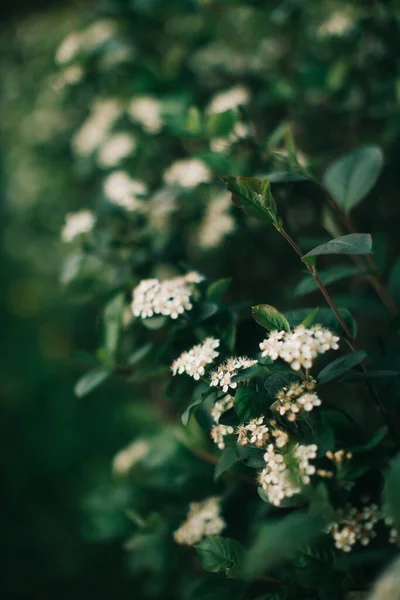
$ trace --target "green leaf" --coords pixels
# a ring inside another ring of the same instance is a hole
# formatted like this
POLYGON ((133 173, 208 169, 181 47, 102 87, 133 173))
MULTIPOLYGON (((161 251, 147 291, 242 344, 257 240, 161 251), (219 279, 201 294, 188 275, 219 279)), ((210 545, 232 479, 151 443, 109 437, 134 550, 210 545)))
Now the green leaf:
POLYGON ((398 453, 392 462, 390 467, 387 473, 383 493, 383 502, 390 517, 393 519, 394 525, 397 529, 400 529, 400 453, 398 453))
POLYGON ((118 345, 120 333, 122 326, 123 314, 125 303, 124 298, 124 294, 121 293, 116 296, 106 304, 103 315, 103 349, 105 357, 110 361, 114 360, 118 345))
POLYGON ((186 117, 186 120, 184 129, 189 133, 194 136, 200 135, 202 128, 202 116, 198 108, 192 105, 188 110, 186 117))
POLYGON ((80 397, 84 397, 92 391, 97 387, 101 385, 105 380, 109 378, 112 373, 112 369, 106 368, 100 366, 92 370, 87 373, 80 378, 75 385, 74 390, 76 396, 80 397))
POLYGON ((246 213, 268 223, 272 223, 273 219, 262 195, 262 185, 260 180, 253 177, 249 178, 243 177, 227 177, 223 179, 227 185, 227 189, 231 192, 233 203, 243 210, 246 213))
POLYGON ((305 327, 305 328, 309 328, 314 322, 316 318, 319 311, 319 307, 317 307, 302 321, 301 325, 305 327))
POLYGON ((327 170, 323 179, 324 185, 339 206, 346 212, 350 212, 370 191, 377 181, 383 165, 383 155, 381 150, 375 146, 364 146, 344 156, 333 163, 327 170))
POLYGON ((127 361, 129 365, 137 364, 139 362, 148 355, 153 348, 153 344, 150 342, 148 342, 134 352, 129 356, 128 361, 127 361))
POLYGON ((275 330, 281 330, 290 331, 290 326, 288 321, 286 317, 275 308, 273 306, 266 304, 260 304, 262 305, 253 306, 252 309, 253 318, 255 319, 258 324, 270 331, 275 330))
POLYGON ((379 428, 368 442, 364 444, 359 446, 354 446, 347 449, 354 454, 359 453, 364 453, 373 450, 383 441, 387 434, 388 429, 385 425, 379 428))
POLYGON ((248 576, 255 577, 274 568, 289 559, 316 539, 323 530, 325 519, 317 515, 298 511, 272 522, 260 526, 255 541, 245 556, 244 571, 248 576))
POLYGON ((335 238, 326 243, 316 247, 303 256, 303 260, 309 257, 320 255, 337 254, 347 254, 351 255, 366 254, 372 254, 372 239, 370 234, 356 233, 335 238))
POLYGON ((154 317, 142 319, 142 323, 147 329, 152 330, 156 330, 161 328, 165 325, 167 321, 167 317, 165 316, 154 316, 154 317))
POLYGON ((366 371, 366 372, 350 374, 345 376, 342 380, 346 382, 356 382, 361 381, 367 379, 389 379, 394 378, 400 376, 400 372, 392 370, 379 370, 373 371, 366 371))
POLYGON ((220 302, 223 297, 227 291, 232 281, 232 278, 228 278, 224 279, 221 279, 213 283, 208 287, 207 294, 207 298, 213 302, 220 302))
POLYGON ((243 600, 246 588, 245 584, 241 582, 213 576, 213 578, 202 581, 194 588, 186 600, 243 600))
POLYGON ((304 174, 298 172, 290 171, 275 171, 268 174, 268 178, 271 184, 272 183, 300 182, 309 181, 311 179, 304 174))
POLYGON ((235 111, 230 109, 221 113, 213 113, 208 116, 207 121, 207 126, 208 134, 212 137, 220 138, 224 138, 229 135, 232 131, 235 125, 237 118, 235 111))
POLYGON ((216 390, 210 389, 205 392, 201 393, 201 389, 203 389, 203 385, 200 386, 200 391, 195 391, 193 400, 182 414, 181 417, 181 421, 184 426, 187 426, 191 417, 195 413, 198 408, 210 395, 215 393, 216 390))
MULTIPOLYGON (((342 336, 344 331, 330 308, 321 308, 318 313, 318 318, 315 322, 329 329, 342 336)), ((294 327, 300 324, 309 314, 313 310, 310 308, 306 308, 285 312, 285 314, 291 326, 294 327)), ((355 320, 347 309, 338 308, 338 312, 351 331, 353 337, 356 337, 357 331, 357 325, 355 320)))
POLYGON ((225 472, 229 470, 234 464, 238 462, 239 459, 236 447, 234 446, 227 446, 222 452, 219 459, 215 469, 214 476, 215 481, 225 472))
POLYGON ((391 269, 389 274, 388 285, 389 290, 392 295, 396 301, 400 302, 400 256, 395 262, 391 269))
POLYGON ((277 209, 275 200, 271 192, 270 182, 268 178, 264 178, 261 183, 261 187, 262 201, 266 207, 274 222, 276 222, 277 213, 277 209))
POLYGON ((203 541, 196 545, 195 548, 200 558, 203 568, 208 571, 216 573, 224 573, 231 578, 237 578, 241 576, 242 572, 242 567, 244 552, 244 548, 238 541, 220 536, 207 536, 203 541))
MULTIPOLYGON (((361 273, 358 267, 351 265, 339 265, 326 269, 318 270, 318 275, 321 281, 324 285, 326 287, 331 284, 346 278, 361 273)), ((318 290, 318 286, 312 276, 309 274, 301 280, 294 290, 294 295, 299 296, 307 294, 312 292, 318 290)))
POLYGON ((258 407, 258 400, 256 392, 253 388, 243 386, 238 388, 235 395, 235 409, 238 416, 240 420, 245 421, 251 419, 254 415, 255 412, 260 414, 258 407))
POLYGON ((367 355, 365 351, 355 351, 341 356, 324 367, 318 375, 317 379, 319 384, 326 383, 339 377, 349 370, 363 361, 367 355))

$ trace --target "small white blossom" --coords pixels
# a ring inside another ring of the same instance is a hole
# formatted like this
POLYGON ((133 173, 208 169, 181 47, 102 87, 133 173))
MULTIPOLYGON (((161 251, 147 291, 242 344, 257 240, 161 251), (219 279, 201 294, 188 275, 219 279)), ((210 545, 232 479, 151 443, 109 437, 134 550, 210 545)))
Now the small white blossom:
POLYGON ((96 100, 91 108, 89 117, 84 122, 80 128, 75 134, 72 140, 72 145, 74 152, 80 156, 86 157, 90 155, 104 143, 111 129, 123 112, 123 108, 120 99, 110 98, 96 100))
POLYGON ((225 447, 225 439, 224 441, 225 436, 230 435, 234 433, 234 427, 221 424, 216 424, 211 430, 210 434, 213 441, 218 447, 219 449, 223 450, 225 447))
POLYGON ((113 472, 119 476, 126 475, 134 465, 138 464, 150 451, 150 444, 145 440, 139 439, 134 441, 125 448, 116 454, 113 461, 113 472))
POLYGON ((331 534, 335 542, 335 546, 339 549, 345 552, 350 552, 355 544, 359 543, 363 546, 367 546, 376 535, 374 528, 378 521, 382 519, 382 514, 379 508, 376 504, 371 504, 360 509, 348 505, 345 509, 341 509, 337 511, 337 520, 329 525, 326 532, 331 534))
POLYGON ((208 107, 208 111, 211 113, 221 113, 231 109, 234 109, 241 105, 247 104, 250 99, 250 94, 248 89, 242 86, 238 86, 219 93, 214 97, 208 107))
POLYGON ((215 386, 221 388, 224 393, 228 392, 229 388, 234 389, 237 387, 237 382, 233 382, 232 379, 237 375, 239 371, 252 366, 257 363, 257 361, 244 357, 232 357, 227 359, 224 363, 220 364, 217 368, 211 375, 210 386, 215 386))
POLYGON ((335 335, 329 330, 317 325, 309 329, 302 326, 297 326, 292 332, 280 331, 273 331, 268 338, 263 340, 259 345, 262 352, 262 357, 269 357, 273 360, 280 358, 289 363, 292 369, 299 370, 302 368, 309 369, 313 366, 313 361, 319 354, 323 354, 330 349, 337 350, 338 348, 339 337, 335 335))
POLYGON ((293 455, 297 462, 298 466, 298 475, 301 481, 304 485, 308 485, 310 482, 310 477, 316 473, 316 468, 313 464, 312 466, 309 461, 316 458, 318 449, 317 445, 313 444, 307 446, 305 445, 296 445, 293 455))
POLYGON ((160 101, 153 97, 149 96, 140 96, 132 99, 128 108, 128 112, 134 121, 140 124, 148 133, 155 134, 159 132, 162 128, 164 123, 162 117, 162 105, 160 101))
POLYGON ((238 427, 237 431, 238 435, 238 443, 243 446, 248 444, 252 444, 258 447, 263 447, 270 436, 269 428, 264 424, 264 418, 262 415, 261 417, 252 419, 246 424, 242 424, 238 427))
POLYGON ((313 410, 313 408, 321 405, 321 401, 317 394, 313 391, 315 387, 315 381, 303 381, 305 382, 294 383, 289 386, 284 388, 278 392, 276 401, 272 406, 273 409, 278 412, 281 416, 286 415, 289 421, 295 421, 298 414, 302 414, 307 413, 313 410))
POLYGON ((231 409, 234 405, 234 399, 229 393, 225 397, 220 400, 216 401, 214 405, 211 409, 210 413, 215 422, 218 423, 221 416, 226 412, 231 409))
POLYGON ((336 11, 327 18, 318 28, 317 32, 320 37, 338 36, 342 36, 346 34, 351 28, 354 24, 354 20, 352 16, 342 11, 336 11))
POLYGON ((135 151, 136 147, 136 140, 131 134, 120 132, 121 133, 116 133, 109 137, 102 145, 97 156, 98 165, 104 168, 115 167, 124 159, 135 151))
POLYGON ((301 489, 293 480, 289 471, 286 465, 284 456, 277 452, 273 444, 269 444, 265 453, 264 458, 266 465, 259 476, 259 482, 267 496, 270 503, 275 506, 279 506, 285 498, 290 498, 296 494, 300 493, 301 489))
POLYGON ((226 193, 222 193, 211 199, 207 207, 205 215, 198 231, 198 245, 204 249, 214 248, 219 245, 226 236, 232 233, 235 229, 236 224, 233 215, 229 212, 232 204, 230 194, 226 193))
POLYGON ((61 233, 62 240, 65 242, 70 242, 80 235, 89 232, 93 229, 96 219, 93 213, 88 210, 82 210, 75 213, 67 213, 65 223, 61 233))
POLYGON ((132 311, 135 317, 140 317, 143 319, 158 315, 168 316, 173 319, 177 319, 181 314, 192 309, 193 305, 191 299, 194 289, 194 284, 199 283, 204 278, 196 272, 190 272, 185 275, 161 282, 157 279, 150 279, 144 280, 133 290, 133 300, 131 305, 132 311))
POLYGON ((185 373, 197 380, 201 377, 205 375, 205 367, 212 362, 220 354, 215 350, 220 346, 220 341, 212 337, 208 337, 200 344, 196 345, 188 351, 184 352, 175 360, 171 366, 171 370, 173 371, 173 375, 185 373))
POLYGON ((142 208, 142 204, 141 197, 147 193, 147 186, 142 182, 132 178, 124 171, 113 171, 105 180, 103 186, 104 194, 110 202, 129 211, 135 211, 142 208))
POLYGON ((198 186, 199 184, 209 182, 212 178, 212 173, 205 163, 201 160, 197 159, 184 159, 174 162, 164 173, 163 178, 166 183, 170 185, 178 185, 184 188, 192 189, 198 186))
POLYGON ((211 497, 201 502, 189 504, 189 511, 186 519, 174 533, 174 538, 176 543, 192 546, 200 542, 205 537, 212 535, 217 535, 221 533, 226 526, 226 524, 221 514, 220 498, 215 497, 211 497))
POLYGON ((55 58, 57 63, 64 64, 69 62, 74 59, 79 52, 81 45, 82 37, 80 32, 71 32, 63 39, 56 52, 55 58))
POLYGON ((84 46, 88 49, 92 50, 102 45, 116 35, 117 31, 117 25, 114 21, 107 19, 101 19, 88 26, 82 33, 84 46))

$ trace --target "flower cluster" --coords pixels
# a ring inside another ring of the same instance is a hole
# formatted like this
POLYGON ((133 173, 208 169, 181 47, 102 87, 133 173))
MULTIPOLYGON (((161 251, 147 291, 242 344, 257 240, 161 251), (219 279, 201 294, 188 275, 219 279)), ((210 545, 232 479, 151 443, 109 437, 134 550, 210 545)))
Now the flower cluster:
POLYGON ((329 330, 317 325, 309 329, 300 325, 290 332, 282 331, 272 331, 269 338, 262 341, 259 346, 262 351, 262 357, 269 357, 273 360, 281 359, 290 364, 291 368, 298 371, 302 368, 308 369, 312 367, 314 359, 320 354, 323 354, 331 349, 338 350, 339 337, 335 335, 329 330))
POLYGON ((85 157, 89 156, 103 144, 107 138, 113 126, 123 113, 123 104, 118 98, 102 98, 95 101, 91 107, 89 115, 72 139, 72 146, 74 151, 78 156, 85 157))
POLYGON ((258 362, 247 357, 232 357, 227 359, 224 363, 220 364, 217 368, 211 375, 210 386, 221 388, 225 394, 228 392, 229 388, 234 389, 237 387, 237 382, 233 382, 232 379, 237 375, 240 370, 249 368, 258 362))
POLYGON ((104 194, 111 203, 128 211, 136 211, 142 208, 142 202, 141 197, 147 193, 147 186, 141 181, 132 178, 124 171, 118 170, 111 173, 105 180, 103 186, 104 194))
POLYGON ((77 58, 80 53, 93 50, 113 38, 117 31, 117 24, 109 19, 101 19, 91 24, 80 31, 76 31, 72 32, 64 38, 57 50, 56 55, 56 62, 62 65, 69 63, 77 58))
POLYGON ((213 419, 218 424, 221 415, 231 409, 234 405, 234 399, 229 393, 225 397, 220 400, 216 401, 210 412, 213 419))
POLYGON ((115 474, 120 476, 125 475, 130 471, 132 467, 138 463, 146 456, 147 456, 150 450, 150 444, 145 440, 139 439, 134 441, 115 455, 113 462, 113 471, 115 474))
MULTIPOLYGON (((264 458, 266 465, 259 477, 259 481, 271 504, 279 507, 285 498, 289 498, 301 492, 301 486, 310 484, 310 475, 315 474, 316 468, 308 462, 317 457, 317 446, 313 444, 308 446, 302 445, 296 445, 291 455, 286 458, 275 450, 280 447, 271 443, 268 446, 264 458), (293 474, 288 467, 289 460, 292 466, 293 474)), ((284 445, 286 444, 287 438, 283 437, 284 445)))
POLYGON ((221 92, 214 96, 207 109, 211 113, 222 113, 228 110, 235 109, 242 105, 247 104, 250 99, 250 93, 248 89, 242 86, 237 86, 221 92))
POLYGON ((133 290, 133 300, 131 304, 132 311, 134 316, 144 319, 157 315, 163 315, 175 319, 186 311, 191 310, 193 306, 191 299, 193 292, 193 284, 199 283, 204 279, 198 272, 189 272, 184 276, 180 276, 161 282, 157 279, 149 279, 141 281, 139 285, 133 290))
POLYGON ((140 124, 147 133, 152 134, 158 133, 162 128, 164 123, 162 117, 162 105, 159 100, 151 96, 137 96, 131 100, 128 108, 128 112, 132 120, 140 124))
POLYGON ((201 377, 205 375, 205 367, 212 362, 220 354, 215 350, 220 346, 220 341, 212 337, 208 337, 200 344, 196 345, 188 351, 183 352, 172 364, 171 368, 173 375, 185 373, 197 380, 201 377))
POLYGON ((200 184, 209 182, 212 178, 212 173, 205 163, 198 159, 184 159, 174 162, 164 173, 164 182, 170 185, 178 185, 184 188, 191 189, 195 188, 200 184))
POLYGON ((337 512, 338 520, 328 526, 327 533, 331 534, 337 548, 345 552, 350 552, 355 544, 359 543, 363 546, 367 546, 376 535, 374 528, 378 521, 382 519, 381 512, 376 504, 371 504, 359 509, 349 505, 344 509, 341 509, 337 512))
POLYGON ((271 407, 282 416, 288 413, 287 419, 293 423, 296 419, 298 414, 307 413, 313 410, 313 408, 321 405, 321 401, 317 394, 313 391, 315 387, 315 381, 307 381, 294 383, 289 386, 284 388, 278 392, 277 399, 271 407))
POLYGON ((210 249, 220 244, 224 237, 232 233, 235 229, 235 220, 230 212, 231 204, 230 194, 222 193, 213 198, 208 205, 205 216, 198 230, 198 242, 201 248, 206 249, 210 249))
POLYGON ((89 232, 93 229, 96 219, 93 213, 88 210, 82 210, 75 213, 69 213, 66 215, 65 224, 61 233, 62 240, 65 242, 70 242, 80 235, 89 232))
POLYGON ((136 139, 130 134, 126 132, 119 132, 112 135, 104 142, 99 151, 97 157, 97 161, 100 167, 105 168, 115 167, 124 159, 130 155, 135 151, 137 144, 136 139))
POLYGON ((207 536, 220 534, 227 525, 221 515, 220 499, 217 497, 211 497, 199 503, 191 503, 189 507, 189 511, 185 521, 174 533, 174 538, 177 543, 191 546, 200 542, 203 538, 207 536))
POLYGON ((385 514, 384 518, 384 522, 389 528, 390 526, 389 535, 389 543, 393 544, 399 547, 400 547, 400 531, 396 528, 394 527, 394 523, 392 518, 385 514))
POLYGON ((213 441, 218 447, 222 451, 225 447, 225 437, 234 433, 234 428, 231 426, 220 424, 216 424, 211 430, 210 434, 213 441))
POLYGON ((252 444, 258 447, 263 447, 270 436, 270 432, 268 427, 264 423, 264 416, 250 420, 247 424, 240 424, 237 430, 238 438, 238 445, 244 446, 248 444, 252 444))

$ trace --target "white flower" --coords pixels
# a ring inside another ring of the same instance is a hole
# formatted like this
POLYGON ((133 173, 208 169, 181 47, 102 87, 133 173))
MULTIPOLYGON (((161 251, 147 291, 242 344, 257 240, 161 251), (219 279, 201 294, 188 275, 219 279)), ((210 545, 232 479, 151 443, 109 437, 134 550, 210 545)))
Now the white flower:
POLYGON ((80 50, 82 41, 82 37, 80 32, 71 32, 65 37, 57 49, 55 58, 57 63, 62 64, 68 63, 76 57, 80 50))
POLYGON ((307 446, 303 445, 296 445, 294 452, 294 457, 297 461, 298 465, 298 475, 301 481, 304 485, 308 485, 310 482, 310 476, 316 474, 316 469, 314 465, 311 465, 309 461, 316 458, 318 449, 317 445, 312 444, 307 446))
POLYGON ((93 49, 99 47, 107 41, 114 37, 117 32, 117 24, 109 19, 104 19, 97 21, 90 25, 82 32, 83 40, 84 45, 89 49, 93 49))
POLYGON ((231 395, 227 394, 225 397, 220 400, 216 401, 214 405, 211 409, 210 413, 215 422, 218 423, 221 416, 226 412, 231 409, 234 405, 234 399, 231 395))
POLYGON ((318 28, 318 34, 320 37, 335 36, 342 36, 348 32, 354 24, 354 20, 351 15, 341 11, 337 11, 330 15, 328 19, 321 24, 318 28))
POLYGON ((120 133, 115 133, 105 141, 98 152, 97 161, 100 166, 104 168, 113 167, 117 166, 122 160, 134 152, 136 148, 136 139, 130 134, 122 132, 120 133))
POLYGON ((337 350, 338 348, 339 337, 335 335, 329 330, 317 325, 309 329, 299 326, 295 328, 293 332, 279 331, 272 331, 269 338, 262 341, 259 346, 262 351, 262 357, 268 356, 273 360, 280 358, 289 363, 292 369, 299 370, 302 368, 308 369, 313 366, 313 361, 319 354, 323 354, 330 349, 337 350))
POLYGON ((144 280, 133 290, 133 300, 131 305, 132 311, 135 317, 148 318, 154 315, 163 315, 168 316, 173 319, 177 319, 183 313, 192 309, 193 305, 191 299, 194 289, 194 284, 199 283, 203 279, 201 275, 195 272, 190 272, 185 275, 161 282, 157 279, 150 279, 144 280))
POLYGON ((63 89, 69 85, 73 85, 79 83, 82 79, 84 75, 84 69, 79 65, 73 64, 66 67, 62 70, 57 78, 54 82, 54 88, 58 91, 63 89))
POLYGON ((189 504, 189 511, 186 519, 174 533, 174 538, 176 543, 191 546, 200 542, 203 538, 207 536, 220 534, 227 525, 221 515, 220 498, 215 497, 211 497, 201 502, 189 504))
POLYGON ((188 351, 184 352, 175 360, 171 366, 171 370, 173 371, 173 375, 185 373, 197 380, 201 377, 205 375, 205 367, 212 362, 220 354, 215 350, 220 346, 220 341, 212 337, 208 337, 200 344, 196 345, 188 351))
POLYGON ((68 213, 66 216, 66 221, 61 234, 62 240, 66 242, 70 242, 80 235, 89 232, 93 229, 96 219, 93 213, 88 210, 82 210, 75 213, 68 213))
POLYGON ((250 420, 246 425, 242 424, 238 427, 237 431, 238 435, 238 443, 243 446, 248 444, 252 444, 258 447, 263 447, 270 436, 269 428, 264 424, 264 417, 263 416, 250 420))
POLYGON ((99 99, 92 105, 89 117, 84 122, 73 138, 72 142, 72 146, 75 153, 81 156, 88 156, 98 148, 106 139, 113 125, 121 115, 123 111, 123 107, 119 99, 108 98, 110 99, 99 99))
POLYGON ((162 105, 160 101, 153 97, 149 96, 138 96, 140 97, 133 98, 129 104, 128 111, 133 120, 141 124, 145 131, 149 133, 155 134, 159 132, 163 126, 162 111, 162 105))
POLYGON ((215 96, 208 107, 208 111, 211 113, 221 113, 231 109, 234 109, 241 105, 248 103, 250 99, 250 94, 248 89, 242 86, 238 86, 219 93, 215 96))
POLYGON ((227 359, 224 363, 220 364, 217 368, 211 375, 210 386, 215 386, 221 388, 225 394, 228 392, 229 388, 234 389, 237 387, 237 382, 233 382, 232 379, 237 375, 240 370, 250 367, 257 363, 257 361, 244 357, 232 357, 227 359))
POLYGON ((359 543, 363 546, 367 546, 376 535, 374 528, 377 523, 381 520, 383 515, 376 504, 371 504, 360 509, 347 505, 345 509, 341 509, 337 511, 337 520, 329 525, 327 529, 327 533, 331 533, 337 548, 345 552, 350 552, 355 544, 359 543))
POLYGON ((116 454, 113 460, 113 472, 119 476, 127 474, 133 466, 140 462, 150 451, 150 444, 146 440, 140 439, 135 440, 125 448, 116 454))
POLYGON ((222 193, 211 199, 207 207, 206 213, 198 231, 198 240, 199 246, 205 249, 213 248, 219 245, 224 238, 235 230, 235 220, 230 211, 232 203, 229 193, 222 193))
POLYGON ((178 185, 184 188, 193 189, 202 183, 209 182, 212 178, 212 173, 203 161, 196 159, 183 159, 175 162, 165 171, 163 177, 165 182, 170 185, 178 185))
POLYGON ((142 208, 142 202, 140 198, 147 193, 147 186, 142 182, 132 178, 124 171, 113 171, 105 180, 103 186, 104 194, 110 202, 129 211, 134 211, 142 208))
POLYGON ((295 421, 298 414, 303 414, 312 411, 313 408, 321 405, 321 401, 317 394, 313 391, 315 387, 315 381, 302 381, 304 382, 294 383, 289 386, 284 388, 278 392, 276 401, 271 407, 282 416, 287 414, 288 421, 295 421))
POLYGON ((234 429, 233 427, 221 424, 216 424, 211 430, 210 434, 213 441, 218 447, 219 449, 223 450, 225 447, 225 442, 224 440, 225 436, 230 435, 234 433, 234 429))
POLYGON ((289 498, 301 492, 301 488, 294 482, 286 465, 283 454, 277 453, 273 444, 269 444, 265 453, 264 458, 266 465, 259 477, 259 482, 267 496, 270 503, 275 506, 279 506, 285 498, 289 498))

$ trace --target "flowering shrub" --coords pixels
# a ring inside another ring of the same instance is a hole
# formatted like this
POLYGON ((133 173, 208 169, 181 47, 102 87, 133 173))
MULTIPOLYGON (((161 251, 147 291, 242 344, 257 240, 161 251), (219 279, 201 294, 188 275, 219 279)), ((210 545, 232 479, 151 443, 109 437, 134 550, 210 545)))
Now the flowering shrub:
MULTIPOLYGON (((131 496, 126 508, 134 529, 127 545, 137 577, 159 583, 142 589, 150 595, 197 600, 219 598, 348 598, 350 593, 367 590, 379 571, 396 554, 400 528, 398 470, 399 429, 395 403, 398 396, 398 262, 391 261, 389 272, 379 265, 379 232, 359 233, 352 213, 375 188, 385 160, 379 146, 364 145, 336 159, 326 168, 325 151, 308 156, 296 146, 307 134, 307 119, 265 116, 265 59, 269 84, 290 55, 280 34, 265 37, 256 22, 265 13, 276 24, 292 19, 292 8, 267 11, 233 2, 232 15, 219 15, 220 3, 198 1, 187 11, 176 1, 166 17, 159 3, 116 3, 114 14, 67 36, 55 54, 60 70, 56 81, 63 98, 91 97, 87 113, 71 137, 73 157, 83 178, 95 189, 92 212, 86 209, 67 216, 61 235, 67 250, 62 280, 70 289, 85 285, 102 304, 102 343, 95 356, 96 365, 77 382, 76 393, 82 397, 111 378, 122 378, 158 423, 152 432, 135 440, 114 458, 114 474, 124 481, 131 496), (219 26, 255 29, 251 44, 242 48, 224 37, 213 39, 214 16, 219 26), (315 240, 302 236, 302 222, 307 230, 307 204, 296 206, 297 198, 312 197, 311 217, 322 216, 326 233, 315 240), (288 249, 304 274, 282 284, 279 274, 289 256, 288 249), (159 32, 158 47, 150 49, 139 30, 148 27, 159 32), (318 292, 317 307, 297 307, 295 298, 318 292), (334 283, 344 286, 341 297, 330 292, 334 283), (274 265, 270 279, 262 271, 266 262, 274 265), (223 266, 233 278, 215 279, 223 266), (379 331, 370 325, 371 315, 380 319, 379 331), (274 286, 283 289, 276 307, 274 286)), ((367 10, 335 10, 324 19, 312 2, 300 14, 307 34, 331 57, 337 37, 354 36, 370 16, 367 10)), ((347 111, 364 104, 355 87, 343 84, 344 72, 331 74, 327 97, 321 98, 323 87, 307 88, 305 108, 317 107, 341 94, 347 111)), ((276 104, 297 98, 290 78, 275 84, 276 104)), ((301 68, 310 67, 306 56, 301 68)))

